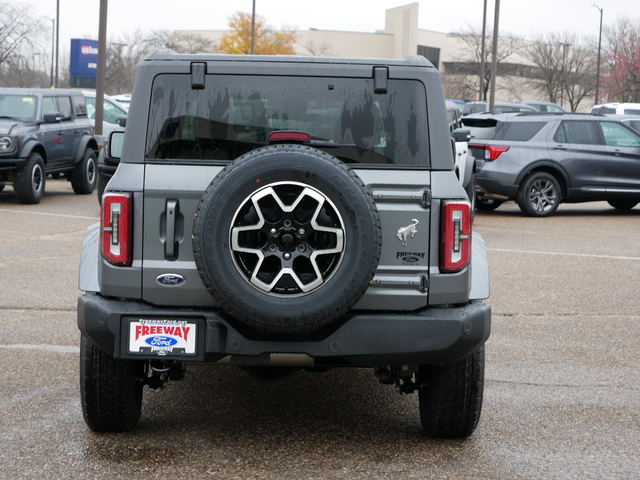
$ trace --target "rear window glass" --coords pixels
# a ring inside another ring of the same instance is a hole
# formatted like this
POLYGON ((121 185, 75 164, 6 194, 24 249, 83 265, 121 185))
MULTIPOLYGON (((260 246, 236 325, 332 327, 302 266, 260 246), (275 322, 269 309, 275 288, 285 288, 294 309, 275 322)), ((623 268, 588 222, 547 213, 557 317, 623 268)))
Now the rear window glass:
POLYGON ((463 117, 462 119, 463 127, 468 129, 472 138, 487 139, 493 137, 497 127, 503 123, 491 118, 473 118, 463 117))
POLYGON ((506 122, 495 134, 494 139, 514 141, 528 141, 539 132, 546 123, 547 122, 506 122))
POLYGON ((640 115, 640 109, 624 109, 624 114, 635 115, 640 115))
POLYGON ((593 107, 590 113, 595 114, 613 114, 617 113, 615 108, 603 107, 597 107, 599 108, 593 107))
POLYGON ((426 98, 422 83, 410 80, 389 80, 387 94, 374 94, 373 80, 344 78, 213 75, 207 75, 204 89, 191 89, 191 75, 157 75, 153 84, 146 144, 146 158, 154 160, 175 159, 221 161, 232 160, 254 149, 268 144, 269 133, 279 130, 291 130, 309 133, 312 144, 349 163, 421 165, 428 165, 426 98))

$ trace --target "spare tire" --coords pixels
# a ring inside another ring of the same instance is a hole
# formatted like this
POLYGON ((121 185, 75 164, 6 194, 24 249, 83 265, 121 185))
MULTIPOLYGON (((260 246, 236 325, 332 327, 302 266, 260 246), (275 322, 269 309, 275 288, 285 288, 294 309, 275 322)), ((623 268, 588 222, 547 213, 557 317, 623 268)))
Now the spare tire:
POLYGON ((226 311, 254 330, 267 333, 308 333, 327 325, 341 316, 359 300, 366 290, 379 262, 381 243, 380 220, 373 198, 355 172, 331 155, 311 147, 285 144, 263 147, 239 157, 218 174, 204 193, 196 213, 193 229, 193 246, 196 265, 205 286, 226 311))

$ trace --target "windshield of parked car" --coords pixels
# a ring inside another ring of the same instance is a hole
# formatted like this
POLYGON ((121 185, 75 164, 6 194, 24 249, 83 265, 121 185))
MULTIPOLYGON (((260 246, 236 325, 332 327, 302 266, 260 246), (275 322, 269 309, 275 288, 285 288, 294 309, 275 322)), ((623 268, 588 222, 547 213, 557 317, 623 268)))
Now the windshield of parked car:
POLYGON ((7 95, 0 95, 0 118, 10 119, 22 121, 34 121, 36 116, 37 101, 35 96, 6 94, 7 95))
POLYGON ((249 151, 268 144, 269 133, 280 130, 297 131, 309 134, 311 143, 346 162, 372 164, 428 165, 426 101, 423 83, 410 80, 389 80, 386 93, 375 94, 373 80, 357 78, 302 77, 207 75, 204 89, 192 89, 190 75, 160 75, 154 79, 147 135, 146 156, 152 160, 175 159, 232 160, 249 151))

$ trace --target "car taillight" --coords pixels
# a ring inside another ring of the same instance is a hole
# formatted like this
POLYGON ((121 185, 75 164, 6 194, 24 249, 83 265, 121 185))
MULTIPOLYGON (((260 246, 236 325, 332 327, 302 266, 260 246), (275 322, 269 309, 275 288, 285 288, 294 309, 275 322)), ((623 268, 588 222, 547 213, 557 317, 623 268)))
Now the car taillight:
POLYGON ((115 265, 126 266, 130 265, 132 257, 130 235, 131 237, 131 195, 123 193, 106 193, 103 198, 101 214, 101 235, 100 239, 102 256, 110 263, 115 265))
POLYGON ((510 149, 508 146, 500 146, 486 145, 470 144, 469 148, 479 149, 484 151, 484 159, 487 161, 493 161, 497 159, 500 154, 510 149))
POLYGON ((440 266, 441 272, 451 273, 460 271, 466 267, 469 263, 471 258, 471 240, 472 236, 471 221, 471 206, 469 201, 444 201, 442 208, 442 244, 440 266))

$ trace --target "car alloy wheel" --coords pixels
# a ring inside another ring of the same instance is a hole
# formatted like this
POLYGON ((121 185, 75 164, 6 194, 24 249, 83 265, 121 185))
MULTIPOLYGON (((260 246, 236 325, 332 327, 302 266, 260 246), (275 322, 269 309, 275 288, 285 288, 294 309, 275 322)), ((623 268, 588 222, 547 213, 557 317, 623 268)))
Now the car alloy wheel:
POLYGON ((553 175, 545 172, 534 172, 525 178, 521 188, 518 193, 517 202, 521 210, 526 214, 532 216, 543 217, 548 216, 555 212, 561 200, 561 190, 559 182, 553 175))
POLYGON ((314 188, 295 182, 279 182, 260 189, 248 197, 237 211, 230 230, 231 247, 236 268, 250 284, 268 294, 287 296, 305 294, 320 286, 331 278, 332 274, 341 262, 345 245, 344 223, 340 214, 329 198, 314 188))

